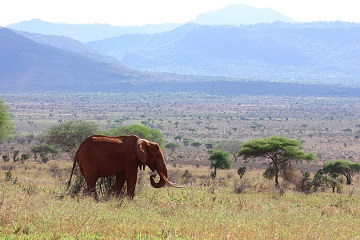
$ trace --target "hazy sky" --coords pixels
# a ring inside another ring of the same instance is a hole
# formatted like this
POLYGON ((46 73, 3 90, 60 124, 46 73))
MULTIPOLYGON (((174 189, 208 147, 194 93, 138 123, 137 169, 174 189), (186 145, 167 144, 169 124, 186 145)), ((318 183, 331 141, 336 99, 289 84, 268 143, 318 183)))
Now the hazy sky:
POLYGON ((360 22, 359 6, 360 0, 2 0, 0 4, 0 26, 5 26, 9 24, 36 18, 51 22, 84 23, 106 23, 119 26, 134 25, 155 24, 169 22, 187 22, 193 20, 198 14, 223 8, 230 4, 244 4, 255 7, 262 8, 271 8, 297 21, 333 21, 337 20, 355 22, 360 22))

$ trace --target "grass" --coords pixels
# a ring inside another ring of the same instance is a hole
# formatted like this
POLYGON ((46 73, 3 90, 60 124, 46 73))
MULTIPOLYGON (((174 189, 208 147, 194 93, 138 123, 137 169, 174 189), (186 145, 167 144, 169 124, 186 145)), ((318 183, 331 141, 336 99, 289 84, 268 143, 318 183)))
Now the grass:
MULTIPOLYGON (((181 189, 167 188, 155 189, 150 186, 147 176, 140 179, 137 194, 134 200, 113 198, 96 202, 92 198, 81 195, 74 197, 63 195, 70 165, 62 161, 56 164, 52 161, 46 164, 30 163, 16 164, 11 173, 11 179, 4 178, 8 165, 3 163, 0 179, 0 239, 7 239, 360 239, 360 194, 358 186, 345 186, 342 194, 333 194, 329 191, 307 195, 287 189, 282 196, 272 188, 273 183, 263 179, 256 171, 244 174, 252 185, 241 194, 234 194, 233 183, 238 180, 231 171, 222 171, 216 181, 200 178, 209 169, 193 167, 190 171, 196 179, 194 186, 187 186, 181 189), (53 168, 60 172, 54 176, 53 168)), ((170 173, 183 172, 186 169, 171 168, 170 173)))

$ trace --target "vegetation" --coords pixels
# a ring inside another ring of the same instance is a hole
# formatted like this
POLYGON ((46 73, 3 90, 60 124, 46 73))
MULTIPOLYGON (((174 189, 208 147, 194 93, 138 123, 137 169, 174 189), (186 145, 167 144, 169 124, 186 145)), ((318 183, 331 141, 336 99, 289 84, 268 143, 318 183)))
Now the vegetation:
POLYGON ((324 173, 324 163, 329 159, 348 159, 356 163, 360 161, 358 134, 360 127, 358 122, 360 103, 357 98, 259 97, 249 96, 229 97, 195 94, 109 94, 97 93, 60 95, 48 94, 20 95, 4 95, 14 123, 16 133, 0 144, 0 152, 2 156, 0 182, 0 236, 5 239, 222 239, 328 239, 357 238, 360 225, 359 175, 353 175, 351 185, 346 185, 346 178, 341 174, 324 173), (87 122, 97 126, 96 133, 104 134, 120 127, 145 124, 147 128, 161 132, 165 144, 174 142, 178 145, 172 154, 170 148, 163 147, 168 167, 168 176, 171 181, 186 186, 181 189, 163 188, 154 190, 149 183, 150 171, 139 171, 136 197, 132 202, 126 198, 116 198, 104 190, 104 177, 98 184, 100 200, 96 202, 83 194, 84 188, 80 177, 75 177, 75 182, 79 181, 77 190, 67 189, 66 182, 70 174, 72 162, 68 154, 60 148, 58 153, 48 152, 45 165, 39 153, 35 155, 32 149, 51 146, 44 137, 52 128, 73 121, 87 122), (240 142, 247 142, 274 135, 302 139, 299 150, 316 154, 315 161, 293 164, 299 160, 293 159, 279 174, 280 191, 274 187, 273 182, 261 177, 265 169, 269 176, 274 173, 268 166, 272 160, 260 157, 253 161, 237 161, 233 154, 240 151, 240 142), (214 169, 209 169, 210 149, 228 152, 233 167, 226 171, 217 171, 215 179, 210 176, 214 169))
POLYGON ((217 174, 217 169, 230 169, 232 166, 232 162, 230 158, 230 154, 228 152, 220 150, 211 150, 210 152, 211 154, 209 158, 209 160, 211 163, 210 168, 215 170, 211 173, 212 177, 214 177, 215 178, 217 174))
POLYGON ((31 152, 32 152, 34 157, 33 157, 36 162, 38 158, 38 156, 39 154, 41 158, 41 162, 46 163, 49 159, 48 155, 49 153, 53 154, 57 154, 58 152, 58 150, 54 147, 56 146, 44 144, 42 145, 35 145, 31 147, 31 152))
POLYGON ((175 150, 175 149, 179 147, 179 144, 172 142, 168 143, 165 145, 166 150, 167 149, 170 149, 171 153, 170 151, 170 156, 172 156, 175 150))
POLYGON ((300 142, 296 140, 278 136, 268 137, 268 138, 252 140, 243 144, 242 143, 242 148, 239 153, 244 159, 260 157, 271 160, 269 161, 267 170, 269 171, 270 169, 274 172, 275 184, 276 188, 280 188, 279 179, 279 175, 280 171, 284 170, 292 161, 298 161, 303 160, 310 161, 314 160, 314 155, 306 153, 300 150, 301 146, 300 142))
POLYGON ((99 133, 99 129, 97 125, 91 122, 90 122, 72 120, 65 123, 60 124, 51 128, 46 134, 44 138, 48 144, 57 146, 63 151, 67 153, 73 153, 81 143, 88 137, 96 133, 99 133))
POLYGON ((338 175, 342 175, 346 178, 346 182, 349 186, 352 182, 352 178, 356 173, 360 173, 360 163, 342 159, 338 160, 335 160, 329 161, 324 164, 323 171, 324 173, 328 173, 330 175, 334 175, 334 174, 338 175))
POLYGON ((147 127, 139 124, 132 124, 134 125, 126 126, 122 126, 114 128, 106 132, 105 134, 112 136, 116 136, 129 135, 131 134, 136 135, 141 138, 149 140, 158 143, 161 147, 165 142, 163 138, 163 134, 160 131, 153 129, 147 127))
MULTIPOLYGON (((224 237, 231 239, 331 239, 354 238, 359 235, 360 219, 360 192, 347 185, 344 190, 345 194, 335 194, 324 192, 307 195, 289 190, 282 196, 273 190, 273 185, 258 177, 262 172, 254 171, 246 173, 250 186, 240 194, 233 193, 233 181, 239 181, 235 170, 219 171, 216 180, 202 177, 209 172, 207 167, 168 168, 175 181, 180 181, 180 176, 176 177, 177 172, 183 173, 187 168, 196 180, 196 184, 179 190, 170 188, 153 189, 148 183, 148 175, 139 176, 138 193, 134 201, 111 197, 107 200, 102 199, 98 202, 81 194, 73 197, 64 194, 63 179, 68 177, 69 162, 50 160, 46 165, 37 163, 28 162, 24 164, 16 163, 11 171, 5 170, 0 178, 0 200, 0 213, 1 236, 5 239, 147 239, 224 239, 224 237)), ((2 163, 0 168, 7 168, 9 164, 2 163)))
POLYGON ((0 142, 7 138, 9 133, 13 127, 10 117, 9 112, 8 114, 8 109, 2 99, 0 99, 0 142))

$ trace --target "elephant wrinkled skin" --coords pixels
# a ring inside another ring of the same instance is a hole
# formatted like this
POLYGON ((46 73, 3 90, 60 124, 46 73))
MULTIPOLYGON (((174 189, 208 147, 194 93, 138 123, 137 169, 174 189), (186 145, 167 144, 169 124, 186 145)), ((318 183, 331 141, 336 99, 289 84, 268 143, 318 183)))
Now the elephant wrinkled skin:
POLYGON ((68 184, 70 185, 72 176, 77 162, 80 170, 86 181, 88 193, 97 197, 96 188, 95 188, 98 178, 116 175, 116 179, 114 189, 118 196, 126 181, 127 189, 127 195, 133 199, 137 178, 137 174, 138 168, 145 169, 145 165, 149 167, 152 171, 156 170, 160 176, 159 182, 154 181, 155 174, 150 177, 151 185, 155 188, 161 188, 167 183, 177 188, 177 186, 171 183, 167 178, 168 175, 163 153, 161 149, 157 143, 142 139, 134 135, 113 137, 99 135, 95 135, 86 139, 79 147, 74 158, 74 164, 68 184))

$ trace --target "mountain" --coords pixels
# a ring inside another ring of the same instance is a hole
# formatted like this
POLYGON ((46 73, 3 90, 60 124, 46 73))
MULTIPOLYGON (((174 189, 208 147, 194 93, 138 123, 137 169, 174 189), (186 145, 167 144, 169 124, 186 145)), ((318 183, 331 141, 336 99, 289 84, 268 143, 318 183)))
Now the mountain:
POLYGON ((136 80, 142 79, 142 77, 150 77, 135 70, 119 65, 114 65, 98 61, 74 52, 68 51, 38 43, 22 36, 6 28, 0 28, 0 72, 1 90, 5 91, 9 90, 13 91, 20 90, 49 90, 70 89, 79 90, 88 88, 92 85, 99 85, 110 82, 136 80))
POLYGON ((14 32, 36 42, 45 45, 58 48, 66 51, 70 51, 91 58, 95 60, 112 64, 120 64, 120 61, 115 58, 102 54, 97 51, 93 48, 81 42, 71 38, 63 36, 42 34, 27 32, 14 30, 14 32))
POLYGON ((304 25, 278 24, 254 25, 247 28, 224 26, 202 26, 190 24, 165 33, 157 34, 128 35, 113 39, 113 46, 120 39, 128 46, 122 49, 122 58, 139 66, 151 63, 148 57, 162 65, 153 65, 161 69, 172 68, 184 74, 189 69, 198 71, 198 75, 168 74, 151 71, 141 71, 105 61, 103 56, 90 47, 69 38, 14 31, 6 28, 0 28, 0 92, 58 91, 105 92, 196 92, 226 95, 245 95, 321 96, 360 97, 360 88, 358 82, 358 76, 351 78, 352 71, 359 71, 359 60, 358 25, 341 23, 320 23, 304 25), (307 84, 291 83, 292 72, 284 71, 281 76, 291 76, 283 79, 274 78, 275 74, 267 71, 270 67, 282 70, 288 65, 288 70, 295 69, 301 72, 310 68, 309 62, 316 66, 321 64, 325 66, 316 77, 317 84, 307 84), (239 75, 244 74, 244 66, 238 63, 242 55, 244 64, 249 60, 253 79, 248 76, 240 77, 219 76, 206 74, 217 72, 223 74, 233 64, 233 69, 242 69, 239 75), (333 72, 333 77, 338 81, 344 76, 356 86, 344 86, 345 82, 335 85, 329 85, 329 73, 333 72), (327 44, 334 49, 329 52, 327 44), (340 71, 347 68, 350 73, 340 71), (202 76, 202 71, 207 75, 202 76), (324 79, 324 84, 319 84, 324 79), (324 78, 318 78, 322 74, 324 78))
MULTIPOLYGON (((53 23, 44 21, 40 19, 32 19, 32 20, 11 24, 5 27, 12 29, 21 31, 51 35, 55 35, 66 36, 82 42, 87 42, 101 40, 127 34, 149 34, 160 33, 172 30, 184 24, 182 23, 149 24, 142 26, 115 26, 107 24, 81 24, 53 23)), ((235 4, 213 12, 209 12, 198 15, 192 23, 203 25, 239 25, 246 24, 269 23, 278 21, 285 22, 295 22, 295 21, 278 12, 267 8, 261 9, 239 4, 235 4)))
POLYGON ((236 26, 211 26, 188 24, 171 31, 157 34, 125 35, 114 38, 87 43, 92 47, 103 53, 119 59, 124 65, 141 70, 197 75, 218 76, 225 76, 234 78, 290 82, 354 85, 360 86, 360 24, 336 22, 325 22, 294 24, 275 22, 277 23, 236 26))
POLYGON ((284 22, 294 23, 294 20, 274 10, 267 8, 262 8, 262 9, 240 4, 235 4, 227 6, 226 8, 224 8, 216 11, 204 13, 197 16, 193 23, 197 24, 206 25, 241 25, 265 23, 271 23, 279 21, 284 22))
POLYGON ((12 92, 10 93, 39 91, 64 92, 138 92, 198 92, 211 94, 232 95, 254 95, 303 96, 348 96, 360 97, 360 87, 346 87, 335 85, 314 85, 283 83, 275 83, 260 81, 247 81, 222 77, 191 76, 141 72, 121 66, 117 66, 98 61, 75 52, 41 44, 5 28, 0 28, 0 93, 12 92))
POLYGON ((104 39, 117 36, 124 34, 128 34, 145 33, 149 34, 171 30, 181 25, 177 23, 168 23, 155 25, 133 26, 114 26, 107 24, 78 24, 56 23, 52 23, 44 21, 40 19, 33 19, 29 21, 25 21, 8 25, 7 27, 16 30, 37 33, 51 35, 55 35, 66 36, 77 40, 82 42, 86 42, 104 39))

